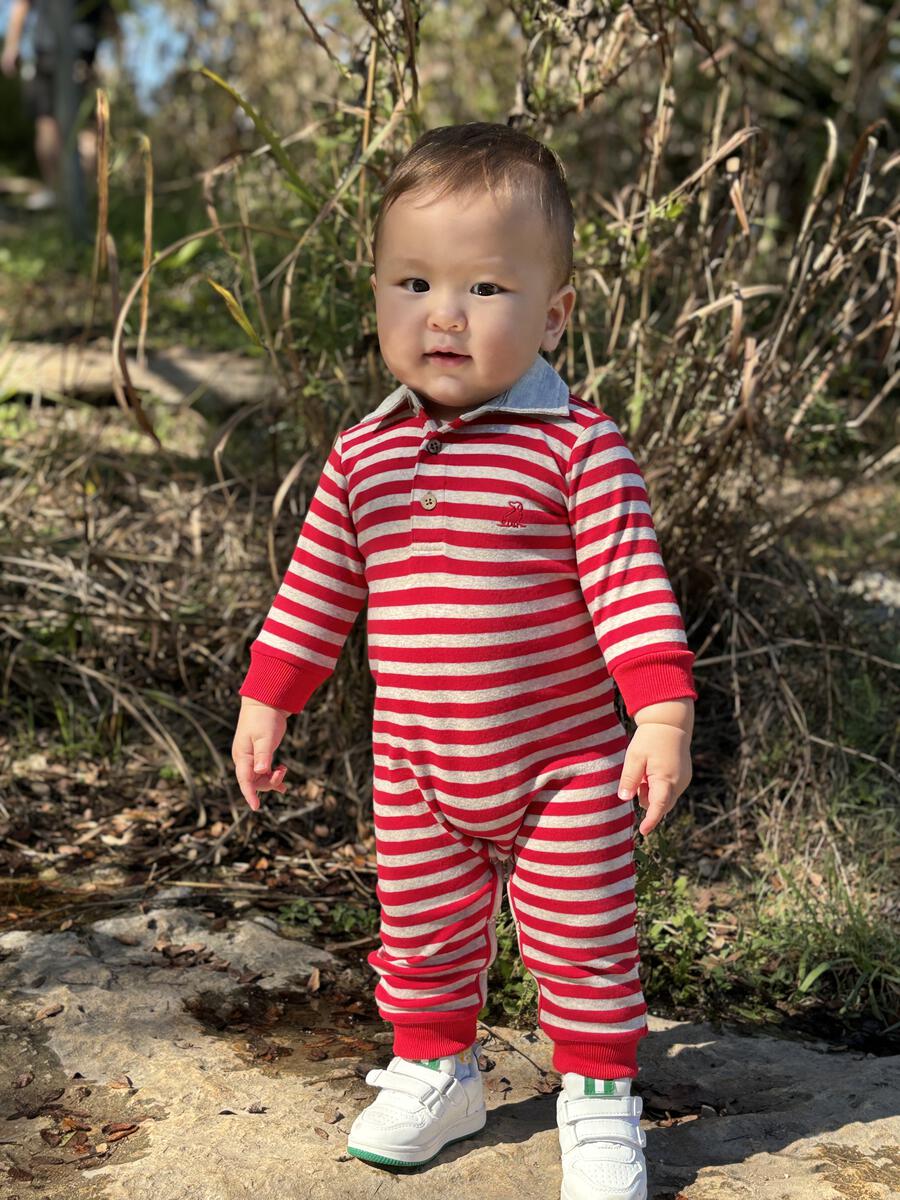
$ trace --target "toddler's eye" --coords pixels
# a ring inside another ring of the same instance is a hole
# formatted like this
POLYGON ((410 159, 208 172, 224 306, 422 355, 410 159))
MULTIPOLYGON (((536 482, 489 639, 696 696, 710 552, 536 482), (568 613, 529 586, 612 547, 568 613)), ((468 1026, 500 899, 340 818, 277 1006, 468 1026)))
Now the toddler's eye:
MULTIPOLYGON (((413 288, 412 291, 420 293, 428 289, 427 281, 420 277, 409 277, 399 282, 400 286, 406 290, 411 290, 406 287, 407 284, 423 284, 424 288, 413 288)), ((474 284, 472 289, 488 288, 492 288, 496 291, 485 293, 477 293, 480 295, 485 295, 489 296, 499 294, 503 289, 498 285, 484 281, 474 284)))

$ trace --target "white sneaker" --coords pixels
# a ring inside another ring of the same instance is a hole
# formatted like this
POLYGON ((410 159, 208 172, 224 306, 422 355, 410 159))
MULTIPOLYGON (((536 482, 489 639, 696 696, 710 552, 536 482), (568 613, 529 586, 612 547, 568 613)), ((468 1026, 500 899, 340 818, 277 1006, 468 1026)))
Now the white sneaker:
POLYGON ((630 1095, 630 1085, 612 1081, 594 1081, 572 1071, 562 1075, 563 1086, 557 1101, 557 1115, 563 1174, 561 1200, 647 1200, 647 1175, 643 1149, 646 1144, 646 1134, 638 1126, 643 1103, 640 1097, 630 1095))
POLYGON ((347 1149, 349 1154, 362 1160, 381 1165, 423 1165, 435 1157, 449 1143, 461 1140, 480 1131, 487 1124, 481 1074, 476 1060, 481 1046, 476 1042, 472 1050, 472 1073, 457 1078, 455 1072, 460 1056, 449 1056, 436 1061, 436 1068, 395 1056, 386 1069, 370 1069, 365 1078, 366 1082, 381 1089, 375 1100, 355 1118, 349 1132, 347 1149))

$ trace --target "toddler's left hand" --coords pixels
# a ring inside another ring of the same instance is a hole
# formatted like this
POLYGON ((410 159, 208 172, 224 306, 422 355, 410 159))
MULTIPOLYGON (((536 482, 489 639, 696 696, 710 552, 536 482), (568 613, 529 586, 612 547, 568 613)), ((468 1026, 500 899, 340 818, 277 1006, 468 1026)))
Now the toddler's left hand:
POLYGON ((639 827, 639 832, 645 837, 673 807, 692 778, 690 751, 691 735, 688 731, 669 724, 649 722, 638 726, 626 751, 618 793, 621 799, 632 799, 637 791, 640 806, 648 810, 639 827))

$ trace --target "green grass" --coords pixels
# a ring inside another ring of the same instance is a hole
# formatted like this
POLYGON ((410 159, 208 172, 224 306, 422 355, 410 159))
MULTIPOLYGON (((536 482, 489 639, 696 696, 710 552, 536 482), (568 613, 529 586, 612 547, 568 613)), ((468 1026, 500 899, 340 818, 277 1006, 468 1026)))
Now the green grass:
POLYGON ((488 973, 488 999, 479 1017, 488 1023, 498 1023, 518 1027, 534 1027, 537 1015, 537 988, 533 976, 524 967, 519 956, 515 926, 508 904, 506 897, 496 918, 497 956, 488 973))
POLYGON ((309 936, 325 933, 363 936, 377 932, 379 924, 378 907, 366 908, 357 903, 338 901, 325 907, 305 898, 298 898, 278 908, 278 919, 298 933, 309 936))

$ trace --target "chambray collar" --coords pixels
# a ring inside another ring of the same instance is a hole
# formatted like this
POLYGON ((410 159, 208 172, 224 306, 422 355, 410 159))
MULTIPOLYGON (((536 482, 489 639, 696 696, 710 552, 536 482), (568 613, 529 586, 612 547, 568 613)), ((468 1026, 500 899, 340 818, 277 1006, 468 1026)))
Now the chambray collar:
MULTIPOLYGON (((538 354, 529 369, 506 390, 475 408, 462 413, 460 419, 467 421, 485 412, 500 408, 520 413, 548 415, 563 415, 567 413, 570 392, 566 383, 548 361, 538 354)), ((417 415, 424 410, 419 396, 405 384, 401 384, 393 391, 371 412, 365 416, 359 424, 377 423, 404 405, 409 405, 417 415)))

